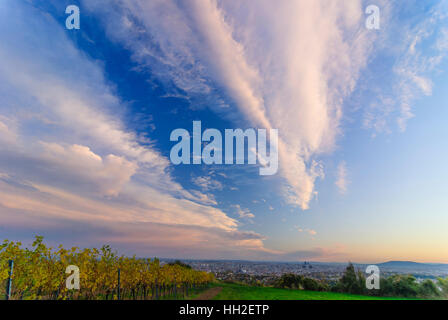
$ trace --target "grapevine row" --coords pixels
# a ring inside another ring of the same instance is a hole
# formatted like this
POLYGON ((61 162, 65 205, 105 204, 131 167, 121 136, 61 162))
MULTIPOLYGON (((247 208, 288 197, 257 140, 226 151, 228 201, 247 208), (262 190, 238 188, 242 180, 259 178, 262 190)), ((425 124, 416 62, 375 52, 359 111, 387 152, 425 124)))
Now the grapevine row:
POLYGON ((178 298, 189 294, 191 290, 206 286, 215 279, 213 274, 195 270, 180 264, 169 264, 161 265, 159 259, 141 259, 134 257, 119 256, 108 246, 104 246, 100 249, 78 248, 65 249, 62 245, 55 248, 47 247, 43 242, 43 238, 38 236, 32 244, 32 249, 22 248, 22 243, 5 240, 0 246, 0 293, 3 297, 6 292, 6 284, 9 278, 9 261, 14 260, 14 269, 12 275, 11 299, 117 299, 119 290, 121 299, 149 299, 178 298), (79 267, 79 290, 68 289, 66 285, 67 276, 66 269, 70 264, 79 267), (120 281, 118 276, 119 269, 120 281))

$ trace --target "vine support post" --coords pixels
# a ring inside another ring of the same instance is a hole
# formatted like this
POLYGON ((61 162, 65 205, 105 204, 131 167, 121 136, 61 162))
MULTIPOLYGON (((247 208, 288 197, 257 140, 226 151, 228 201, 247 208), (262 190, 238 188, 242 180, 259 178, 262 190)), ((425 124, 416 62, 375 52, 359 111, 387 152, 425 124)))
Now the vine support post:
POLYGON ((120 268, 118 268, 118 281, 117 296, 118 300, 122 299, 121 298, 120 285, 120 281, 121 275, 120 268))
POLYGON ((6 288, 6 300, 9 300, 11 297, 12 282, 13 270, 14 262, 13 260, 9 260, 9 275, 6 288))

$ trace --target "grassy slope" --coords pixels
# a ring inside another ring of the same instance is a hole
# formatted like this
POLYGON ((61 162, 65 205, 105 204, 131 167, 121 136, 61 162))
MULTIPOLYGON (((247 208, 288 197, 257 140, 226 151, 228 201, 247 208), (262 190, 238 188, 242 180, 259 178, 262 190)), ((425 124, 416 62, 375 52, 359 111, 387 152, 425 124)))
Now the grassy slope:
POLYGON ((286 289, 280 289, 268 287, 254 287, 235 284, 221 283, 215 285, 223 288, 221 292, 213 300, 402 300, 402 298, 394 298, 374 297, 358 295, 347 294, 328 292, 320 292, 286 289))

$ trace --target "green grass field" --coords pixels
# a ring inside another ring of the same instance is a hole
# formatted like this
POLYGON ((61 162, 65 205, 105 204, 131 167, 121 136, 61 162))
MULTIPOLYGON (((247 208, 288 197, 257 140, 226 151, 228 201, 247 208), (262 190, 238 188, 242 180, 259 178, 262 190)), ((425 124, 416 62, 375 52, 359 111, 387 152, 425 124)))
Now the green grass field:
POLYGON ((328 292, 320 292, 299 290, 287 289, 280 289, 268 287, 255 287, 236 284, 222 283, 217 283, 213 285, 223 288, 212 300, 407 300, 403 298, 380 297, 376 297, 357 295, 328 292))

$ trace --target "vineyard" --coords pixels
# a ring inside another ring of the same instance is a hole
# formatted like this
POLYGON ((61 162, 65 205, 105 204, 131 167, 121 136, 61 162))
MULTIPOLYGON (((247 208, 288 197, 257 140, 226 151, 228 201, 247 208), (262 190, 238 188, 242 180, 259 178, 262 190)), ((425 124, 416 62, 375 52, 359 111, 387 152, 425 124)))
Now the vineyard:
POLYGON ((23 248, 21 243, 5 240, 0 246, 0 293, 2 297, 7 296, 9 283, 11 283, 9 299, 42 299, 61 300, 74 299, 97 300, 126 299, 173 299, 185 297, 193 290, 205 287, 214 280, 214 276, 209 273, 194 270, 185 265, 176 263, 161 265, 158 259, 141 259, 134 257, 119 256, 108 246, 104 246, 100 249, 82 249, 75 247, 65 250, 62 245, 55 248, 47 247, 43 242, 43 237, 36 237, 31 249, 23 248), (79 268, 79 289, 67 289, 66 280, 71 275, 66 273, 66 267, 73 265, 79 268), (11 260, 13 265, 11 274, 11 260))

